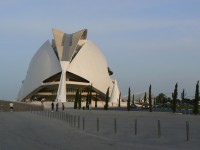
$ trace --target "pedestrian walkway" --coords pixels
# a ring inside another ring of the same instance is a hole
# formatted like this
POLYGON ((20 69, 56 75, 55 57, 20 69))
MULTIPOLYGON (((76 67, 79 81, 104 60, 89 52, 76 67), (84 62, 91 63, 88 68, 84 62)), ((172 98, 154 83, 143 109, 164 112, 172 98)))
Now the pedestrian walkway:
MULTIPOLYGON (((59 150, 81 150, 85 149, 90 150, 101 150, 105 149, 114 150, 123 149, 124 146, 116 143, 113 143, 112 139, 108 139, 96 136, 94 136, 91 134, 83 132, 83 131, 72 128, 65 122, 51 118, 46 117, 27 112, 14 112, 10 113, 6 112, 0 112, 0 150, 59 150)), ((131 146, 125 146, 125 149, 131 149, 131 146)))
POLYGON ((185 150, 189 149, 198 150, 200 146, 200 116, 183 115, 170 113, 161 113, 155 112, 151 113, 147 112, 138 112, 116 111, 80 110, 66 109, 65 111, 53 112, 50 110, 46 111, 28 112, 0 112, 0 150, 11 150, 15 149, 24 150, 41 150, 45 149, 50 150, 81 150, 85 149, 90 150, 123 150, 135 149, 140 150, 146 149, 151 150, 179 150, 177 149, 185 150), (185 121, 190 124, 189 133, 189 138, 187 141, 185 121), (137 135, 134 131, 135 127, 134 120, 137 119, 137 135), (78 119, 80 116, 80 127, 74 118, 78 119), (159 119, 159 129, 157 126, 157 122, 159 119))

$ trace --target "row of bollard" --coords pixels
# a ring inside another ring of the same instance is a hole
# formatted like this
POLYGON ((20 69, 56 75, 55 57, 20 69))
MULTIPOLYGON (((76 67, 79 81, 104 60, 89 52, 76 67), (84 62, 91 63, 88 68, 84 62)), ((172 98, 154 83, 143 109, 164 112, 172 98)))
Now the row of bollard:
MULTIPOLYGON (((69 126, 73 127, 75 128, 76 126, 79 130, 81 128, 80 123, 81 125, 81 121, 80 116, 72 115, 65 112, 59 112, 43 111, 30 111, 33 112, 35 114, 50 117, 48 118, 53 118, 68 122, 69 126)), ((134 135, 137 136, 138 132, 138 121, 136 118, 134 121, 134 135)), ((157 130, 158 138, 162 137, 161 136, 161 125, 160 120, 158 120, 157 125, 157 130)), ((189 141, 189 121, 186 121, 186 141, 189 141)), ((100 121, 98 117, 97 116, 96 123, 96 132, 99 132, 100 130, 100 121)), ((113 128, 115 135, 117 132, 117 120, 118 119, 114 118, 114 124, 113 128)), ((85 130, 85 117, 82 117, 82 130, 85 130)))

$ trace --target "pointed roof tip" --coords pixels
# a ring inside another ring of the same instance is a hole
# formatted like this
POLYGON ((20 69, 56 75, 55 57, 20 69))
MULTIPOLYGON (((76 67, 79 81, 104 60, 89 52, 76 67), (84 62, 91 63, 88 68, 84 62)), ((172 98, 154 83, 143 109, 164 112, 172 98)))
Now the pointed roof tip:
POLYGON ((83 31, 87 31, 87 29, 85 28, 82 29, 77 32, 83 31))
POLYGON ((59 30, 60 29, 52 28, 52 31, 53 33, 58 32, 63 34, 65 33, 59 30))
POLYGON ((71 34, 74 34, 80 32, 86 32, 87 35, 87 29, 85 28, 80 30, 79 30, 71 34))
POLYGON ((52 27, 52 31, 55 31, 59 29, 53 28, 52 27))
MULTIPOLYGON (((79 32, 86 32, 87 35, 87 30, 88 32, 87 28, 84 28, 76 32, 70 34, 73 34, 79 32)), ((53 32, 58 32, 65 33, 56 28, 52 28, 52 32, 55 33, 53 32)))
POLYGON ((56 28, 52 28, 52 32, 54 30, 58 30, 56 28))

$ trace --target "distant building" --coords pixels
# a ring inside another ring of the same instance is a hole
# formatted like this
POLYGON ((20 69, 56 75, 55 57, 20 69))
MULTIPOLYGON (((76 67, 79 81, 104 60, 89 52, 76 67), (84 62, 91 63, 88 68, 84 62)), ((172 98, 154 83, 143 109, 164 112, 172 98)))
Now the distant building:
POLYGON ((118 102, 119 93, 119 89, 116 80, 111 79, 112 72, 108 66, 107 62, 104 56, 100 50, 96 46, 92 41, 86 39, 87 37, 87 31, 86 29, 76 32, 72 34, 67 34, 60 31, 56 29, 53 29, 54 38, 51 43, 47 41, 43 44, 35 54, 32 59, 29 66, 25 80, 22 83, 22 85, 18 95, 18 101, 24 101, 27 99, 36 100, 40 100, 44 98, 48 101, 49 100, 55 100, 59 102, 63 102, 73 100, 77 89, 81 90, 82 97, 86 97, 87 94, 90 89, 92 90, 93 99, 97 95, 98 100, 104 100, 107 89, 110 87, 110 102, 118 102))
MULTIPOLYGON (((143 93, 135 93, 134 96, 134 100, 136 103, 143 102, 144 102, 144 100, 145 92, 141 92, 143 93)), ((127 101, 128 100, 128 96, 123 96, 122 99, 122 101, 127 101)), ((149 94, 150 93, 146 92, 147 103, 149 103, 149 94)), ((152 96, 151 95, 152 98, 152 102, 154 100, 155 96, 153 93, 152 96)), ((132 103, 133 96, 132 94, 130 98, 131 100, 132 103)))

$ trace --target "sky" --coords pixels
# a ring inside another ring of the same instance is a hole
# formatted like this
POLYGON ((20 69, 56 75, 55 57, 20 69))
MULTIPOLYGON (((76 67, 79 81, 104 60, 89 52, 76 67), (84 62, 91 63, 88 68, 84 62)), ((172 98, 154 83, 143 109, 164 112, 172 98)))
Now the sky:
POLYGON ((0 99, 16 99, 22 82, 25 78, 29 64, 34 54, 45 41, 53 39, 52 28, 56 28, 66 33, 72 33, 80 30, 86 28, 88 29, 88 39, 93 41, 106 57, 109 66, 114 73, 111 78, 117 79, 120 90, 123 95, 127 95, 129 86, 132 93, 136 93, 148 91, 149 85, 152 84, 152 93, 156 94, 163 93, 170 97, 174 89, 175 83, 178 82, 178 91, 179 95, 185 88, 186 97, 190 98, 194 97, 195 91, 195 84, 200 78, 200 8, 200 0, 103 0, 9 0, 1 0, 0 3, 0 95, 0 99))

